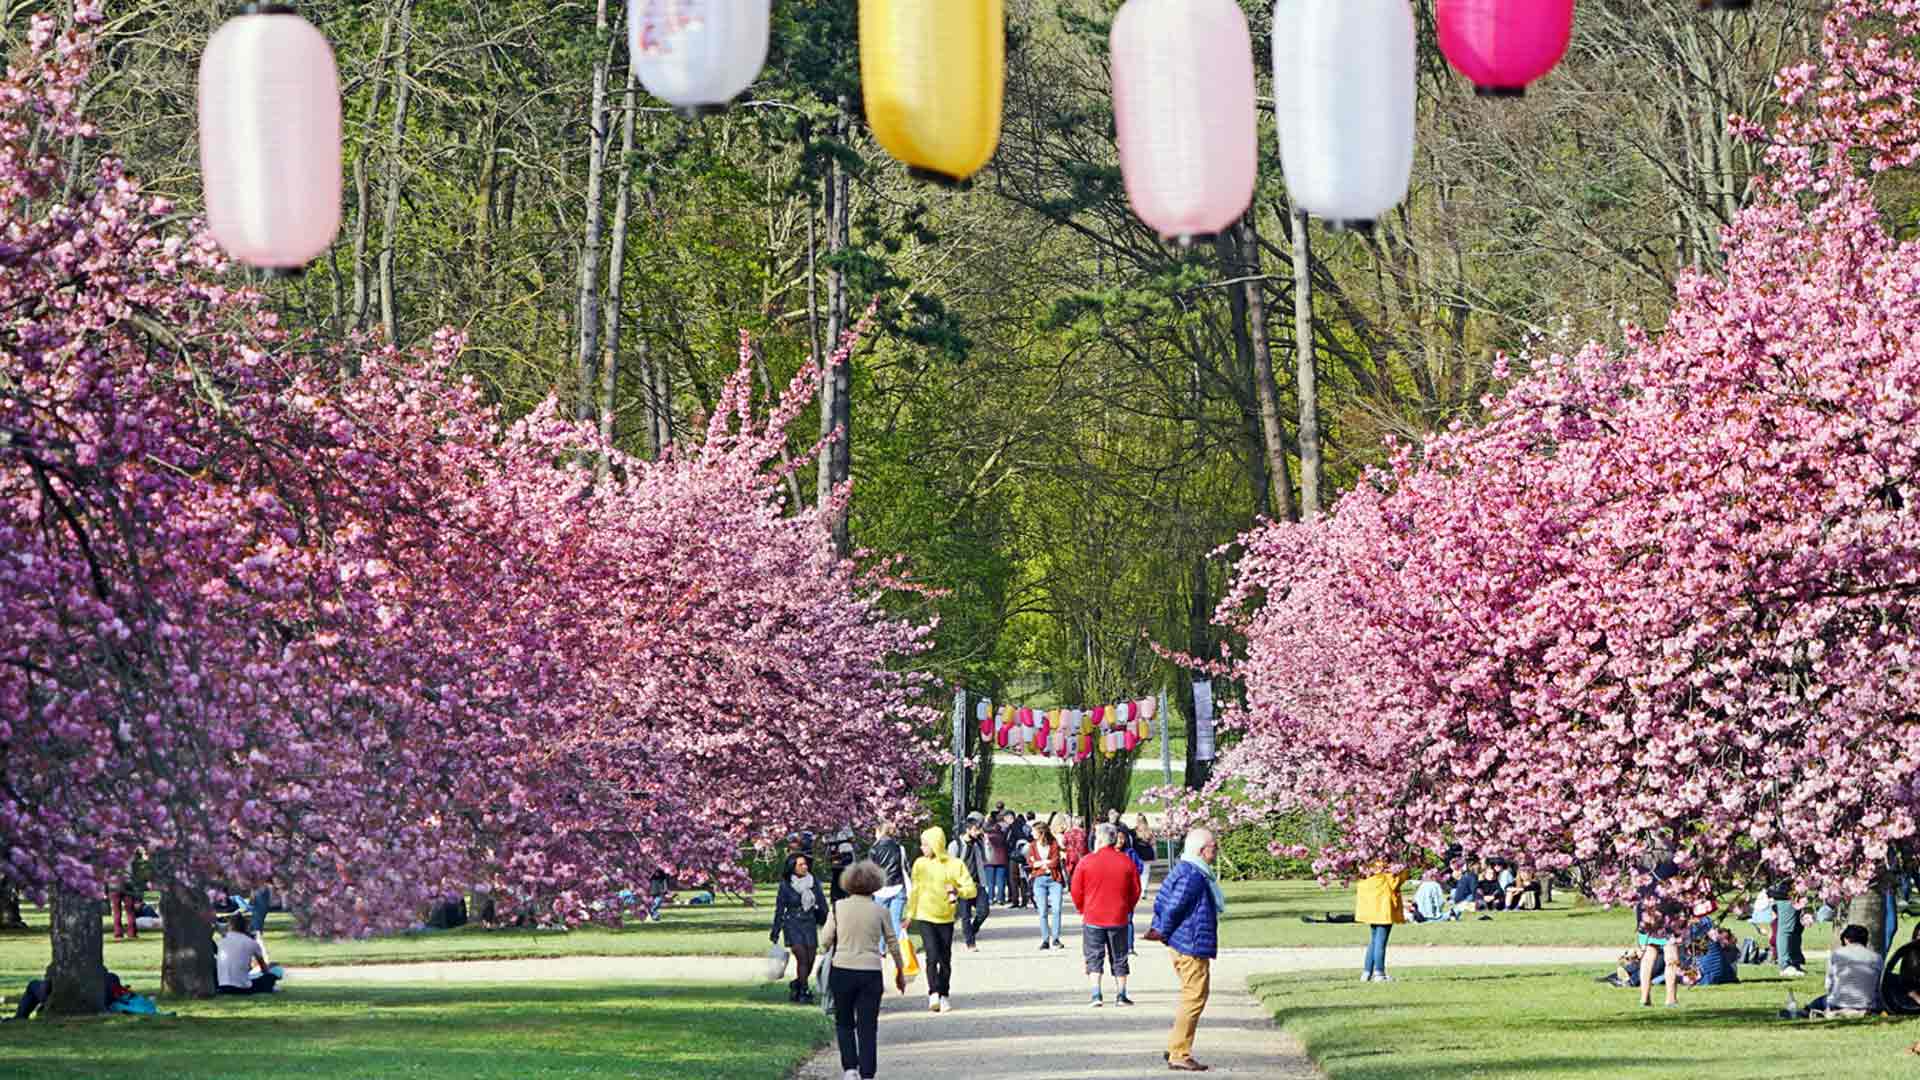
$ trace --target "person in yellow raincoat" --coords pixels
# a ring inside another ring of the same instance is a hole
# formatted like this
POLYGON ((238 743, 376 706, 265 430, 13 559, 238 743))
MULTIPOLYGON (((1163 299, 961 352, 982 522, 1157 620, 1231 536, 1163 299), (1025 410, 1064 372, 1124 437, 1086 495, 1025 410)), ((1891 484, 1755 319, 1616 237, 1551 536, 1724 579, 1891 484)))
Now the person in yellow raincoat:
POLYGON ((1362 981, 1391 982, 1387 973, 1385 959, 1388 940, 1392 926, 1405 922, 1405 912, 1400 890, 1408 875, 1406 871, 1391 873, 1381 870, 1357 883, 1355 911, 1355 922, 1370 925, 1371 935, 1365 958, 1362 981))
POLYGON ((921 856, 913 865, 904 926, 911 931, 917 927, 922 946, 922 963, 928 980, 930 1012, 951 1012, 950 987, 955 920, 960 899, 970 900, 978 896, 978 885, 962 860, 948 854, 945 831, 936 825, 921 833, 921 856))

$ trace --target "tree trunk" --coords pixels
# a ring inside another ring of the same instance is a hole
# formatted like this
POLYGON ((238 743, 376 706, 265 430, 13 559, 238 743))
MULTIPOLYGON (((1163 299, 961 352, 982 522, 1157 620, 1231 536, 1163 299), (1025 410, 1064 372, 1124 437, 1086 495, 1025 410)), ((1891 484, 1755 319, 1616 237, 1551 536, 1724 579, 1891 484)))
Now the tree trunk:
MULTIPOLYGON (((1243 440, 1246 446, 1246 457, 1250 486, 1255 497, 1254 514, 1259 518, 1273 517, 1272 475, 1268 465, 1268 448, 1255 407, 1250 409, 1241 396, 1243 440)), ((1247 292, 1244 288, 1236 286, 1228 289, 1230 326, 1236 354, 1235 378, 1253 382, 1255 369, 1254 353, 1248 318, 1247 292)), ((1229 228, 1215 235, 1215 247, 1221 271, 1229 279, 1241 277, 1237 230, 1229 228)))
POLYGON ((390 134, 382 223, 382 243, 379 260, 379 288, 382 327, 389 342, 398 342, 394 281, 398 243, 396 237, 403 167, 402 155, 406 121, 411 95, 409 56, 412 42, 413 0, 402 0, 399 50, 394 66, 395 108, 390 134))
MULTIPOLYGON (((1209 657, 1211 652, 1211 627, 1212 609, 1207 562, 1204 555, 1194 559, 1190 572, 1188 622, 1188 655, 1202 659, 1209 657)), ((1177 693, 1185 719, 1186 746, 1184 784, 1190 789, 1197 789, 1204 785, 1206 768, 1198 757, 1197 716, 1192 673, 1183 673, 1178 680, 1177 693)))
POLYGON ((1239 249, 1240 259, 1239 275, 1254 279, 1244 283, 1249 334, 1254 366, 1254 378, 1268 465, 1269 481, 1274 487, 1274 511, 1280 519, 1294 519, 1291 485, 1269 334, 1263 283, 1257 279, 1263 274, 1257 228, 1251 214, 1239 227, 1245 235, 1239 249))
POLYGON ((22 915, 18 890, 12 883, 0 880, 0 929, 24 929, 26 925, 22 915))
POLYGON ((48 970, 50 997, 46 1007, 48 1014, 74 1016, 98 1014, 106 1007, 103 931, 103 903, 99 898, 74 892, 59 885, 54 891, 50 916, 52 959, 48 970))
POLYGON ((163 929, 162 988, 168 993, 197 998, 212 997, 216 989, 215 952, 209 912, 205 900, 193 890, 166 883, 161 890, 161 909, 163 929))
POLYGON ((1311 273, 1311 254, 1308 217, 1304 210, 1294 209, 1293 214, 1293 252, 1296 318, 1296 362, 1300 416, 1298 431, 1302 520, 1311 521, 1321 514, 1324 484, 1317 397, 1317 378, 1314 342, 1311 273))
MULTIPOLYGON (((364 330, 369 316, 371 275, 367 264, 368 220, 371 210, 371 188, 367 167, 372 138, 363 138, 355 156, 354 167, 355 214, 352 239, 353 297, 353 330, 364 330)), ((379 54, 383 64, 392 42, 395 7, 389 4, 382 25, 379 54)), ((372 97, 367 115, 371 124, 376 119, 384 97, 387 83, 376 75, 372 80, 372 97)))
MULTIPOLYGON (((615 433, 616 407, 615 395, 618 371, 623 309, 625 251, 631 204, 630 170, 634 144, 635 100, 638 85, 637 76, 630 70, 627 78, 620 159, 615 174, 618 190, 607 276, 607 301, 600 369, 599 431, 603 439, 611 446, 615 433)), ((602 472, 604 476, 606 462, 603 457, 602 472)))
POLYGON ((1867 928, 1869 945, 1876 951, 1884 951, 1888 926, 1885 895, 1887 887, 1891 884, 1885 874, 1875 880, 1875 890, 1864 895, 1852 898, 1835 920, 1833 947, 1838 948, 1841 944, 1839 934, 1851 923, 1867 928))
POLYGON ((598 353, 600 331, 598 277, 604 215, 603 199, 605 162, 608 143, 607 81, 612 48, 607 0, 598 0, 595 30, 595 56, 588 132, 590 141, 585 224, 577 301, 579 338, 576 359, 577 392, 575 414, 577 419, 591 419, 595 408, 594 362, 598 353))
MULTIPOLYGON (((817 498, 819 505, 826 506, 833 497, 833 492, 850 478, 851 413, 849 360, 821 371, 821 429, 823 438, 838 429, 841 435, 824 449, 820 456, 817 498)), ((828 246, 830 254, 838 255, 850 247, 850 173, 836 159, 830 162, 827 189, 828 246)), ((845 268, 836 260, 829 273, 827 331, 823 348, 829 358, 840 350, 841 339, 849 327, 849 300, 845 268)), ((843 556, 851 552, 847 508, 842 506, 832 515, 829 525, 833 549, 843 556)), ((836 139, 845 142, 850 131, 844 101, 835 129, 836 139)))

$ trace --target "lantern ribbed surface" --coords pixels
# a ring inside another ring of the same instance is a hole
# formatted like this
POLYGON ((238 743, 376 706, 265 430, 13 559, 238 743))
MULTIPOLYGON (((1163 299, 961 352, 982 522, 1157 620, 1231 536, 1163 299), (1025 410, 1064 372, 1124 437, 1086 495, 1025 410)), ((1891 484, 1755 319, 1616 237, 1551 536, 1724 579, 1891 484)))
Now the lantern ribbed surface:
POLYGON ((1575 0, 1436 0, 1435 11, 1439 44, 1444 56, 1486 96, 1518 96, 1528 85, 1553 69, 1569 47, 1575 0))
POLYGON ((970 177, 991 159, 999 140, 1004 88, 1005 21, 1002 0, 861 0, 859 7, 860 65, 865 112, 873 134, 886 151, 925 178, 958 183, 970 177))
POLYGON ((339 85, 333 53, 323 34, 295 13, 244 14, 227 22, 211 37, 200 66, 198 96, 200 156, 208 221, 213 236, 232 257, 250 265, 278 269, 299 268, 327 249, 337 234, 341 215, 341 111, 339 85))
POLYGON ((766 61, 770 35, 770 0, 628 0, 628 41, 632 70, 649 93, 686 113, 718 112, 754 82, 766 61))
POLYGON ((1364 227, 1402 201, 1408 190, 1415 146, 1416 35, 1414 17, 1408 0, 1279 0, 1275 8, 1274 63, 1276 121, 1287 189, 1295 206, 1339 226, 1364 227))
POLYGON ((1113 22, 1110 37, 1115 117, 1121 170, 1134 213, 1166 238, 1190 238, 1222 231, 1240 217, 1252 200, 1257 170, 1257 121, 1252 43, 1245 17, 1234 0, 1128 0, 1113 22))

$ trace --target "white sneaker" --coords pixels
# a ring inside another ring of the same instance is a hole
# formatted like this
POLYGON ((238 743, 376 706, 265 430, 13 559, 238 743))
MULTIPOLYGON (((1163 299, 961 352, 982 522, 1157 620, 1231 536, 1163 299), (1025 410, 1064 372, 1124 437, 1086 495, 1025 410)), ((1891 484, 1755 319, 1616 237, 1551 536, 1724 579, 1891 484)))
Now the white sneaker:
POLYGON ((843 1080, 860 1080, 859 1074, 857 1069, 848 1069, 843 1071, 843 1080))
POLYGON ((1385 983, 1394 981, 1392 977, 1383 972, 1375 974, 1373 981, 1385 983))
POLYGON ((1360 978, 1360 981, 1365 982, 1369 982, 1373 981, 1374 977, 1373 973, 1369 972, 1364 972, 1360 978))
POLYGON ((949 995, 941 995, 939 1002, 939 1012, 944 1013, 952 1012, 952 1007, 949 995))

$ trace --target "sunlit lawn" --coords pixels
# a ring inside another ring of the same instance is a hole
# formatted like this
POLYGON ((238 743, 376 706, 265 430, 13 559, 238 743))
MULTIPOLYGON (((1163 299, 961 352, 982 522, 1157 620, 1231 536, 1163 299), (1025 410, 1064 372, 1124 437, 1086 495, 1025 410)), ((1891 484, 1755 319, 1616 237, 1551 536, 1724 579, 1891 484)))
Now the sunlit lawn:
MULTIPOLYGON (((667 908, 662 923, 635 923, 619 929, 588 927, 571 930, 489 929, 473 925, 453 930, 386 935, 363 940, 320 940, 294 936, 288 916, 277 911, 270 916, 266 941, 274 961, 292 966, 579 956, 678 955, 758 955, 766 949, 773 908, 773 889, 761 888, 755 908, 723 895, 711 906, 676 906, 667 908)), ((23 911, 33 928, 26 932, 0 933, 0 992, 14 998, 26 980, 42 973, 50 957, 44 910, 29 908, 23 911)), ((138 941, 114 942, 109 924, 105 949, 108 968, 136 983, 137 975, 158 975, 162 934, 158 930, 142 933, 138 941)))
MULTIPOLYGON (((1634 934, 1630 909, 1604 909, 1561 890, 1544 912, 1493 913, 1487 922, 1471 916, 1467 921, 1401 925, 1394 928, 1391 943, 1393 951, 1415 950, 1424 945, 1475 946, 1631 946, 1634 934)), ((1322 889, 1311 881, 1229 883, 1228 908, 1221 923, 1222 945, 1229 948, 1327 946, 1363 947, 1365 928, 1349 924, 1311 925, 1300 922, 1303 914, 1322 919, 1328 912, 1352 915, 1355 895, 1351 888, 1322 889)), ((1816 946, 1816 933, 1809 932, 1809 948, 1816 946)))
MULTIPOLYGON (((1742 967, 1743 984, 1681 991, 1681 1008, 1640 1008, 1637 993, 1594 983, 1595 971, 1529 967, 1440 970, 1400 969, 1391 984, 1363 984, 1349 974, 1257 977, 1253 984, 1280 1024, 1299 1038, 1333 1080, 1413 1080, 1417 1078, 1551 1078, 1557 1080, 1652 1078, 1847 1078, 1851 1080, 1905 1080, 1920 1075, 1920 1058, 1907 1051, 1920 1039, 1920 1023, 1889 1020, 1793 1022, 1775 1020, 1790 984, 1804 1005, 1820 990, 1822 973, 1811 964, 1808 977, 1787 983, 1766 967, 1742 967)), ((1198 1055, 1204 1060, 1204 1021, 1198 1055)))
MULTIPOLYGON (((1043 818, 1064 805, 1058 779, 1060 767, 1054 764, 1009 764, 1010 756, 996 759, 991 780, 993 801, 1006 803, 1009 809, 1024 811, 1032 810, 1043 818)), ((1133 778, 1128 813, 1157 811, 1158 805, 1141 801, 1141 793, 1164 784, 1163 774, 1157 769, 1150 771, 1135 771, 1133 778)), ((1177 784, 1183 774, 1180 759, 1176 759, 1174 778, 1177 784)), ((1158 763, 1157 752, 1150 759, 1158 763)))
POLYGON ((107 1077, 279 1080, 292 1076, 466 1080, 615 1076, 645 1080, 779 1080, 827 1039, 829 1028, 821 1010, 786 1004, 783 987, 652 984, 581 985, 331 986, 302 983, 295 989, 268 997, 162 1002, 173 1017, 116 1017, 70 1021, 35 1020, 0 1024, 0 1077, 88 1080, 107 1077))

